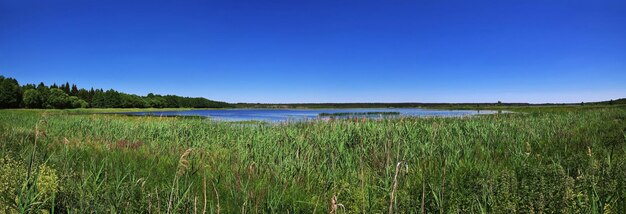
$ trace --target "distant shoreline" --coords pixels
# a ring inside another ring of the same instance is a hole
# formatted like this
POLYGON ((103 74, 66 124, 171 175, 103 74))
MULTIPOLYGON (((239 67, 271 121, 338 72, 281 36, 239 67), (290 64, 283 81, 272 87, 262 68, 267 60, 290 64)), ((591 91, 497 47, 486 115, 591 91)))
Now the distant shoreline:
POLYGON ((548 107, 594 107, 616 105, 626 105, 626 98, 609 101, 583 103, 543 103, 539 104, 525 103, 234 103, 235 108, 268 109, 317 109, 336 108, 340 109, 345 108, 412 108, 435 109, 473 110, 500 110, 525 108, 548 107))

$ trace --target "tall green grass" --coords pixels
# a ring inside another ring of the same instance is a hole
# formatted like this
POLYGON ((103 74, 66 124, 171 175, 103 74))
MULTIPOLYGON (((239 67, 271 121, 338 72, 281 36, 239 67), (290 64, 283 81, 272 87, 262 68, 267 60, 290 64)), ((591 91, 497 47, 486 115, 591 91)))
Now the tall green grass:
POLYGON ((626 108, 600 108, 490 115, 466 118, 409 118, 374 120, 342 120, 280 124, 238 124, 192 119, 76 114, 71 111, 0 110, 0 187, 1 193, 0 212, 12 213, 48 211, 60 213, 259 213, 263 212, 286 213, 379 213, 384 212, 419 213, 618 213, 626 209, 626 108))

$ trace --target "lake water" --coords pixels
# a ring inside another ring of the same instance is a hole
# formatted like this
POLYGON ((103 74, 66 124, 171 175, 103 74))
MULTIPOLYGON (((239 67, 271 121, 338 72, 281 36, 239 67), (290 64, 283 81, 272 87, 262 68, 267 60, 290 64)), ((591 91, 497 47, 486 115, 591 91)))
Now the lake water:
POLYGON ((259 121, 276 122, 306 120, 323 119, 330 117, 320 117, 319 114, 324 113, 356 113, 379 112, 398 112, 400 115, 362 115, 340 116, 334 118, 343 118, 347 117, 354 118, 371 118, 394 117, 454 117, 467 116, 481 114, 493 114, 498 112, 494 111, 483 110, 479 111, 475 110, 441 110, 410 108, 354 108, 352 109, 226 109, 204 110, 163 111, 139 112, 130 112, 121 114, 134 115, 169 116, 203 116, 214 120, 229 121, 259 121))

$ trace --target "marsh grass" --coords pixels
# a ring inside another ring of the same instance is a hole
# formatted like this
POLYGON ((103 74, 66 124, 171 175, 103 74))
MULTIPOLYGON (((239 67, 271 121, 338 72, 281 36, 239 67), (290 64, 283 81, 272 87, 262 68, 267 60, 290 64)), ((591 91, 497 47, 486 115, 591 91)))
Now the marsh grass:
POLYGON ((626 209, 626 108, 594 108, 532 111, 522 114, 501 114, 462 118, 405 118, 373 120, 345 120, 296 122, 285 124, 250 123, 245 125, 197 119, 149 117, 130 117, 69 111, 0 110, 0 180, 4 184, 0 205, 5 213, 49 211, 64 213, 201 213, 258 213, 262 212, 285 213, 337 212, 360 213, 398 212, 403 213, 541 213, 618 213, 626 209), (37 176, 46 176, 47 191, 38 184, 37 176), (32 172, 32 179, 25 172, 32 172))
POLYGON ((339 117, 358 116, 379 116, 396 115, 400 115, 400 112, 339 112, 335 113, 319 113, 318 116, 323 117, 339 117))

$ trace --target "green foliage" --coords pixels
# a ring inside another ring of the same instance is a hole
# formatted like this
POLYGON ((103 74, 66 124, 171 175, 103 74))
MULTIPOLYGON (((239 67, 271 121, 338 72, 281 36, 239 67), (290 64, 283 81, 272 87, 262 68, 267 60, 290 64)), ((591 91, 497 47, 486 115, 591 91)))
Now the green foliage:
POLYGON ((357 121, 344 120, 299 122, 282 124, 216 122, 197 118, 192 119, 79 114, 73 112, 95 112, 95 110, 0 110, 0 157, 12 157, 0 170, 0 182, 15 182, 1 187, 14 194, 4 201, 15 204, 39 204, 35 206, 19 206, 34 212, 40 209, 81 213, 160 213, 202 213, 206 194, 207 213, 216 212, 219 204, 220 213, 285 213, 327 213, 334 195, 340 213, 386 213, 389 208, 397 163, 402 162, 398 172, 393 211, 399 213, 467 213, 619 213, 626 208, 626 108, 585 108, 579 109, 554 111, 546 109, 531 112, 480 116, 468 118, 409 118, 357 121), (34 178, 25 185, 25 171, 36 136, 38 140, 34 162, 34 178), (20 191, 20 201, 16 202, 16 196, 20 191), (21 181, 8 180, 17 176, 21 181))
POLYGON ((24 92, 23 99, 24 106, 27 108, 40 108, 42 107, 44 103, 44 99, 42 95, 38 90, 34 89, 29 89, 24 92))
POLYGON ((21 89, 16 79, 10 78, 5 78, 4 76, 0 76, 0 108, 16 108, 20 106, 21 100, 21 89))
POLYGON ((51 108, 62 109, 70 107, 70 102, 69 97, 63 90, 56 88, 52 88, 54 89, 51 89, 46 103, 45 104, 46 108, 51 108))
POLYGON ((40 198, 47 199, 54 197, 60 189, 59 179, 57 173, 55 169, 44 164, 39 167, 36 182, 37 190, 40 198))
POLYGON ((87 90, 83 88, 79 89, 75 84, 66 83, 59 86, 55 84, 49 87, 42 83, 36 86, 32 84, 28 84, 20 87, 16 79, 0 77, 0 108, 19 108, 21 103, 23 107, 30 108, 53 108, 57 109, 74 108, 85 108, 89 107, 100 108, 216 108, 233 107, 228 103, 209 100, 205 98, 199 98, 183 97, 172 95, 165 96, 150 94, 146 97, 130 94, 121 93, 112 89, 105 91, 101 89, 93 89, 87 90), (24 92, 22 97, 22 90, 24 92))
POLYGON ((79 98, 75 96, 70 96, 68 99, 69 106, 72 108, 86 108, 88 107, 88 103, 86 101, 79 98))
POLYGON ((24 164, 20 161, 15 160, 6 154, 4 157, 0 158, 0 211, 7 213, 14 209, 16 201, 15 200, 18 195, 18 191, 21 187, 22 182, 25 180, 27 173, 24 164))

